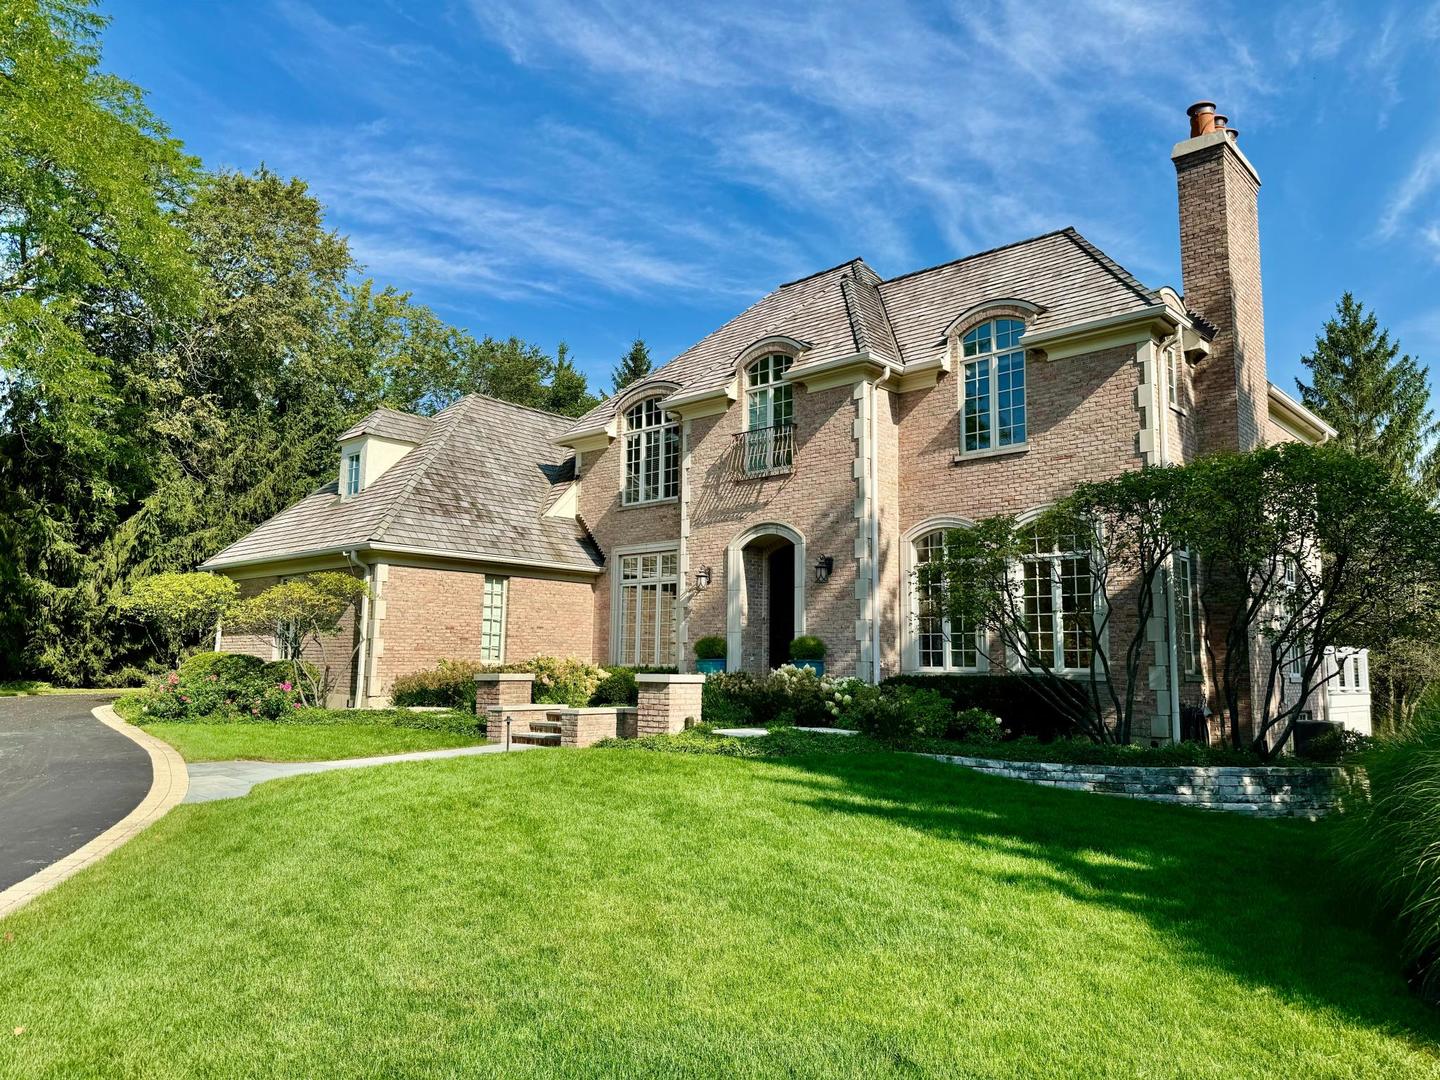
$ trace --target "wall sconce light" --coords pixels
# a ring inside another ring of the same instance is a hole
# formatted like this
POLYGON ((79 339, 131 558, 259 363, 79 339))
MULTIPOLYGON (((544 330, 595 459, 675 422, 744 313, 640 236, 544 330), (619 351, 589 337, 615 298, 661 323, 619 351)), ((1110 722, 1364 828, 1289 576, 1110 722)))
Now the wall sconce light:
POLYGON ((832 556, 825 555, 818 558, 815 564, 814 571, 816 582, 822 584, 828 581, 833 571, 834 565, 834 560, 832 556))
POLYGON ((712 572, 710 566, 704 566, 697 571, 695 575, 695 585, 697 589, 705 589, 710 586, 712 579, 712 572))

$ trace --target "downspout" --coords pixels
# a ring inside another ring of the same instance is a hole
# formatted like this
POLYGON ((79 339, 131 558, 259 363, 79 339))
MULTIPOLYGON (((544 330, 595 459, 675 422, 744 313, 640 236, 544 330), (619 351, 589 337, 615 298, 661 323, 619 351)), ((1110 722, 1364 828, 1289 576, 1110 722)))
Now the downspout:
MULTIPOLYGON (((1179 745, 1182 733, 1180 711, 1181 707, 1180 686, 1182 675, 1179 664, 1177 609, 1174 584, 1175 580, 1174 560, 1176 555, 1172 552, 1170 566, 1166 568, 1165 582, 1168 656, 1170 677, 1168 681, 1171 707, 1171 743, 1179 745)), ((1160 414, 1164 421, 1160 428, 1160 440, 1156 461, 1163 465, 1169 464, 1168 430, 1171 423, 1168 390, 1165 386, 1160 395, 1160 414)), ((1176 350, 1177 368, 1184 360, 1182 351, 1183 331, 1178 325, 1171 346, 1176 350)), ((1170 369, 1168 363, 1161 363, 1167 383, 1170 369)))
POLYGON ((361 597, 359 617, 360 629, 359 639, 352 655, 354 663, 354 677, 352 685, 351 708, 364 708, 366 684, 366 669, 368 662, 368 645, 370 633, 369 619, 370 597, 373 575, 373 568, 368 564, 360 562, 355 556, 353 551, 348 550, 343 553, 350 563, 363 571, 365 590, 361 597))
POLYGON ((878 383, 873 381, 869 383, 870 403, 870 498, 871 554, 870 613, 872 645, 872 682, 880 684, 882 670, 880 648, 880 606, 879 601, 880 571, 878 460, 878 383))

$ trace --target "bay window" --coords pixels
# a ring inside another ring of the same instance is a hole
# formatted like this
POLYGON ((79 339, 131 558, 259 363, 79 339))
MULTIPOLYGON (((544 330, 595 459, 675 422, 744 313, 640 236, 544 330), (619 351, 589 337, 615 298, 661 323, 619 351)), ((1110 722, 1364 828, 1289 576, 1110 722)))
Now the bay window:
POLYGON ((961 446, 964 453, 1022 446, 1027 440, 1025 352, 1020 342, 1025 323, 1014 319, 1000 318, 985 322, 966 333, 961 341, 964 364, 961 446))

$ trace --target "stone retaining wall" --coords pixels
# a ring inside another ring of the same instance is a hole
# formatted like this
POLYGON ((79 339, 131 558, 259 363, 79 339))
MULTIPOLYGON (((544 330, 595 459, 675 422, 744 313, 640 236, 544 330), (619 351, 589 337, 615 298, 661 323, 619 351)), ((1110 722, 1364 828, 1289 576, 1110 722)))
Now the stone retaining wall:
POLYGON ((1340 768, 1308 767, 1153 767, 1020 762, 960 756, 923 755, 992 775, 1016 779, 1045 786, 1109 794, 1215 810, 1238 812, 1260 817, 1291 817, 1318 818, 1335 808, 1342 793, 1354 781, 1351 774, 1340 768))

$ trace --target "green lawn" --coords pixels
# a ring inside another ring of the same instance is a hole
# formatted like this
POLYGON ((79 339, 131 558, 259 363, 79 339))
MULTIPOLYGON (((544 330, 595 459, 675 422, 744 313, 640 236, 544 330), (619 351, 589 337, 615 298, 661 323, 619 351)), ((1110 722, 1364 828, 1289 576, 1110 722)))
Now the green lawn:
POLYGON ((271 761, 318 761, 484 744, 485 736, 362 724, 335 724, 313 725, 258 723, 154 723, 142 729, 173 745, 188 762, 245 759, 271 761))
POLYGON ((1440 1017, 1407 995, 1382 944, 1352 922, 1355 905, 1336 894, 1317 825, 1260 822, 1007 782, 909 755, 855 754, 766 760, 594 750, 526 753, 330 773, 263 785, 245 799, 181 807, 129 845, 2 924, 0 938, 0 1074, 8 1076, 559 1076, 1440 1077, 1440 1017))

